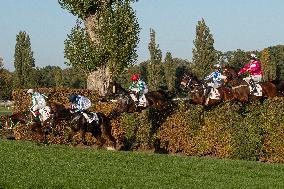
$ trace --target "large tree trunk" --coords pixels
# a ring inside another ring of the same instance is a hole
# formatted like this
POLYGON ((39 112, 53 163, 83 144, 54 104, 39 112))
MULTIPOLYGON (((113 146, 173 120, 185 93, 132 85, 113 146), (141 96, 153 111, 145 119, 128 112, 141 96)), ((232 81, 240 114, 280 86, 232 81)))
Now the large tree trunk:
MULTIPOLYGON (((87 88, 93 90, 97 90, 101 96, 105 96, 108 87, 111 80, 111 74, 108 67, 107 61, 100 64, 102 65, 98 67, 97 70, 90 73, 87 78, 87 88)), ((87 32, 91 40, 94 44, 97 47, 100 43, 100 39, 99 38, 94 31, 94 27, 95 28, 99 27, 99 15, 97 11, 93 13, 90 13, 84 20, 84 24, 87 32)), ((106 5, 111 3, 111 1, 107 0, 102 0, 101 2, 106 5)))
POLYGON ((93 90, 97 90, 101 96, 105 96, 107 89, 111 80, 111 74, 108 67, 106 65, 102 65, 98 70, 93 72, 88 75, 87 82, 87 88, 93 90))

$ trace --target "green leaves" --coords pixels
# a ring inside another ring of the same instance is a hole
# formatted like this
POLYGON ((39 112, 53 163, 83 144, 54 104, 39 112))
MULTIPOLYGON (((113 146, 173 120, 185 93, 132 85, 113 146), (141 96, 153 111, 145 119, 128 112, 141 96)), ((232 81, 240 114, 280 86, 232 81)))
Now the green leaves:
POLYGON ((206 25, 204 19, 200 20, 202 21, 198 21, 198 25, 196 27, 196 38, 194 41, 195 49, 194 47, 192 51, 193 53, 192 63, 193 61, 192 69, 198 78, 199 79, 203 79, 210 71, 210 67, 216 63, 217 59, 216 51, 213 46, 214 42, 213 36, 210 32, 209 28, 206 25))
POLYGON ((35 86, 34 72, 33 68, 35 65, 35 61, 33 57, 33 53, 31 49, 31 44, 29 35, 24 31, 20 31, 18 35, 16 37, 16 41, 14 59, 15 74, 14 83, 15 88, 29 88, 35 86))
POLYGON ((136 48, 139 41, 138 34, 140 30, 136 16, 128 1, 124 3, 115 2, 112 6, 102 6, 97 14, 92 15, 97 19, 96 26, 94 26, 92 31, 95 37, 93 42, 90 38, 91 34, 86 32, 82 25, 79 21, 73 29, 65 42, 65 56, 69 61, 67 64, 84 70, 88 72, 93 71, 98 68, 101 64, 107 64, 114 77, 115 76, 122 72, 124 68, 134 63, 137 57, 136 48))

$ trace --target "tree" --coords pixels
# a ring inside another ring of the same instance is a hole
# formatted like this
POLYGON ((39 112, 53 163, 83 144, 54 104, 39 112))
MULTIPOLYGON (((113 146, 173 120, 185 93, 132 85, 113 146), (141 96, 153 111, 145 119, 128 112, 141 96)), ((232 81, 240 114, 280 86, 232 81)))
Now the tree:
POLYGON ((162 67, 162 53, 160 49, 158 44, 156 44, 156 40, 155 31, 152 29, 150 29, 150 41, 148 45, 148 47, 150 54, 150 63, 148 64, 147 71, 148 74, 147 75, 148 85, 150 90, 157 90, 157 89, 165 84, 164 79, 164 75, 162 67))
POLYGON ((38 87, 61 87, 63 86, 62 71, 60 67, 56 66, 50 66, 51 65, 41 68, 38 69, 38 76, 39 78, 38 87))
POLYGON ((196 37, 194 41, 194 47, 192 51, 193 55, 192 62, 192 70, 194 73, 198 78, 199 79, 203 79, 210 71, 211 66, 217 63, 217 60, 216 51, 214 48, 214 41, 213 36, 210 32, 209 28, 206 25, 204 19, 200 20, 202 21, 198 21, 198 23, 196 27, 196 37))
POLYGON ((98 90, 101 95, 104 95, 108 86, 110 80, 118 76, 122 71, 136 60, 136 48, 139 40, 138 35, 140 29, 134 12, 130 5, 132 1, 128 0, 58 0, 61 7, 68 10, 84 22, 84 29, 79 23, 73 29, 65 42, 65 56, 69 61, 68 65, 84 70, 88 77, 87 84, 87 88, 98 90))
POLYGON ((75 88, 80 89, 86 88, 86 77, 84 77, 84 73, 80 70, 76 69, 72 67, 71 68, 67 68, 63 70, 62 69, 63 83, 63 87, 75 88))
POLYGON ((175 87, 175 79, 176 81, 175 72, 175 67, 174 62, 172 56, 170 52, 167 52, 166 54, 164 68, 165 66, 165 78, 167 85, 167 87, 169 91, 173 91, 175 87))
POLYGON ((261 60, 263 73, 263 77, 264 81, 268 81, 275 80, 276 78, 276 63, 273 61, 271 61, 270 56, 270 52, 269 48, 265 48, 265 50, 264 48, 261 54, 261 60))
POLYGON ((4 68, 4 62, 2 58, 0 56, 0 99, 5 100, 6 100, 10 99, 12 90, 12 84, 13 80, 12 79, 12 75, 9 71, 4 68))
POLYGON ((29 35, 24 32, 25 31, 20 31, 18 35, 16 37, 16 41, 14 59, 14 65, 15 69, 14 78, 14 88, 30 88, 34 86, 36 82, 33 78, 34 74, 33 73, 33 68, 35 65, 35 61, 33 57, 33 52, 31 49, 31 44, 29 35))
POLYGON ((275 46, 269 47, 270 54, 270 58, 272 62, 275 62, 277 68, 276 75, 277 76, 276 79, 279 80, 284 80, 284 45, 277 45, 275 46))
POLYGON ((240 70, 248 61, 248 57, 246 52, 242 50, 238 49, 234 51, 228 51, 224 53, 224 58, 227 65, 235 69, 236 70, 240 70))

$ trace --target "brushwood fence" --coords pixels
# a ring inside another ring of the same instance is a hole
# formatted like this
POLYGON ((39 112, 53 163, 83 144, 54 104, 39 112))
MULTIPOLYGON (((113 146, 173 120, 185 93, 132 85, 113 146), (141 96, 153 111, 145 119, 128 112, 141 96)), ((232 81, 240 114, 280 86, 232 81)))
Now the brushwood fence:
MULTIPOLYGON (((159 112, 152 109, 147 109, 139 113, 124 113, 115 120, 111 120, 112 128, 112 133, 118 144, 121 144, 125 150, 156 151, 175 154, 179 153, 191 156, 210 156, 221 158, 241 159, 259 161, 284 162, 284 98, 276 98, 272 99, 268 99, 261 103, 259 102, 245 104, 241 104, 236 102, 226 102, 213 107, 206 107, 198 105, 193 105, 182 101, 177 103, 173 108, 167 111, 159 112)), ((93 104, 90 111, 101 112, 107 115, 113 110, 115 103, 100 102, 98 94, 95 91, 85 90, 61 89, 37 89, 41 92, 49 94, 49 100, 55 102, 68 103, 68 96, 72 93, 77 93, 88 97, 92 100, 93 104)), ((25 90, 13 91, 14 111, 22 111, 26 110, 30 103, 30 97, 26 95, 25 90)), ((17 140, 30 140, 43 141, 42 135, 32 132, 24 125, 20 125, 13 129, 17 140)), ((49 136, 49 142, 57 144, 67 144, 71 142, 67 141, 68 122, 64 121, 57 125, 57 135, 53 135, 49 136)), ((89 146, 96 143, 96 139, 90 135, 87 138, 89 146)))

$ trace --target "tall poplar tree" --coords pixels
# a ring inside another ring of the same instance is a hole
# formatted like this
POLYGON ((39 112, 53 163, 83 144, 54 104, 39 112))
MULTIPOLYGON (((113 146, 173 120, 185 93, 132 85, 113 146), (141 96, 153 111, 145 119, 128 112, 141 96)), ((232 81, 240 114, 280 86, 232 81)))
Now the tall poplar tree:
POLYGON ((66 9, 79 18, 83 22, 84 27, 79 24, 76 25, 73 29, 65 42, 65 57, 69 60, 68 64, 78 69, 84 70, 88 77, 87 82, 87 88, 91 89, 98 90, 101 95, 104 95, 110 81, 121 73, 125 68, 134 63, 137 57, 136 48, 139 41, 138 34, 140 30, 136 16, 134 11, 129 4, 135 0, 57 0, 63 9, 66 9))
POLYGON ((262 50, 261 55, 261 64, 263 72, 263 77, 264 81, 268 81, 275 80, 276 78, 276 62, 272 61, 270 57, 270 49, 268 48, 266 48, 262 50))
POLYGON ((150 41, 148 45, 149 53, 150 51, 150 61, 148 65, 147 71, 148 75, 147 74, 148 80, 148 86, 150 90, 156 90, 158 89, 165 84, 164 81, 164 74, 162 66, 162 52, 159 48, 159 46, 160 45, 156 44, 156 34, 154 30, 152 29, 150 29, 150 41))
POLYGON ((193 55, 192 62, 192 70, 194 74, 199 78, 197 79, 202 79, 210 72, 211 68, 211 66, 217 63, 217 57, 216 52, 214 48, 214 41, 213 36, 210 32, 210 28, 206 26, 204 19, 200 20, 202 21, 198 21, 198 23, 196 27, 196 37, 193 43, 194 43, 194 47, 192 51, 193 55))
POLYGON ((20 31, 18 35, 16 37, 16 41, 14 59, 14 65, 15 69, 14 76, 14 88, 29 88, 35 86, 35 82, 33 78, 34 75, 33 68, 35 65, 35 61, 33 56, 33 52, 31 49, 31 44, 29 35, 24 31, 20 31))
POLYGON ((176 78, 175 73, 175 67, 174 62, 172 56, 170 52, 167 52, 166 54, 164 68, 165 66, 165 78, 167 85, 167 87, 169 91, 173 91, 175 87, 175 82, 176 78))

